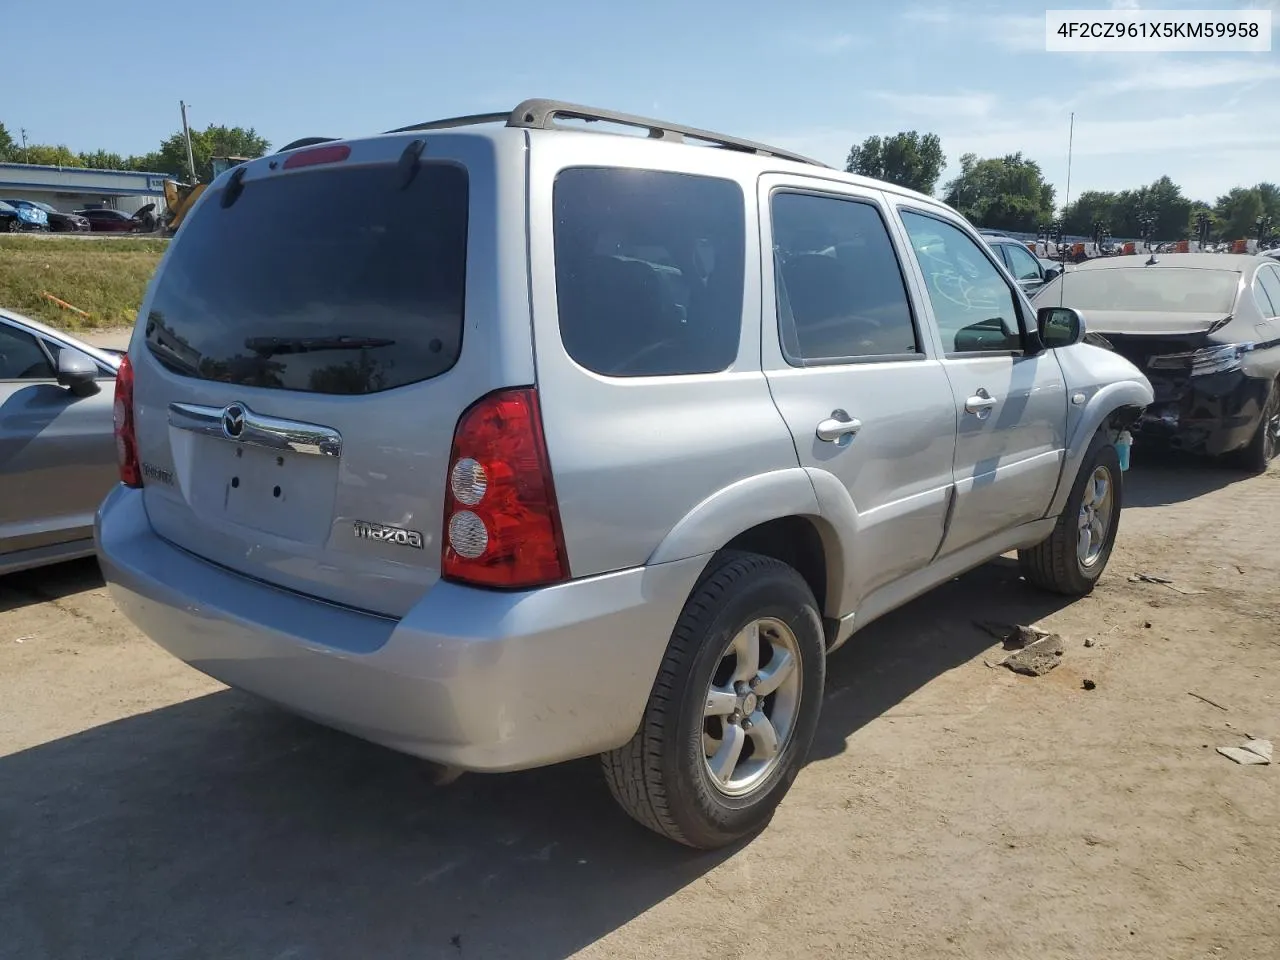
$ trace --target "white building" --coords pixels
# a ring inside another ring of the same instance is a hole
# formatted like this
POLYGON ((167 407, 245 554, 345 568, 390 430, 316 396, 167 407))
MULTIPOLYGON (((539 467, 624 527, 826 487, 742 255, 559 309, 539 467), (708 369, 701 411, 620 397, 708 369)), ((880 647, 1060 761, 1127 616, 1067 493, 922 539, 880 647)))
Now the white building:
POLYGON ((7 163, 0 163, 0 200, 9 198, 44 202, 63 212, 72 212, 89 207, 105 207, 132 214, 148 203, 155 203, 157 214, 164 209, 163 185, 168 175, 160 173, 100 170, 83 168, 7 163))

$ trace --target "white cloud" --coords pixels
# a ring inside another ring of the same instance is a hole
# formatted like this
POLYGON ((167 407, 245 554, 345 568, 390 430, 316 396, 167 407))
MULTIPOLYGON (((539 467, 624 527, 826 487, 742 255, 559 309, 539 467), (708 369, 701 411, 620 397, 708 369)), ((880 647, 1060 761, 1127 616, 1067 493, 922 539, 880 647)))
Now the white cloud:
POLYGON ((1280 62, 1263 62, 1250 58, 1214 58, 1198 61, 1189 61, 1184 59, 1153 62, 1146 60, 1113 79, 1099 81, 1088 88, 1088 93, 1111 93, 1145 91, 1203 90, 1223 86, 1250 86, 1269 79, 1280 77, 1280 62))
POLYGON ((961 117, 973 119, 987 116, 991 111, 995 98, 987 93, 931 94, 920 94, 879 91, 872 94, 875 99, 882 101, 896 112, 934 119, 961 117))
POLYGON ((955 19, 953 11, 946 7, 911 7, 903 12, 902 19, 910 23, 941 25, 951 24, 955 19))
POLYGON ((993 43, 1007 50, 1017 52, 1043 51, 1045 47, 1045 16, 1008 13, 979 12, 969 8, 960 13, 949 7, 912 7, 901 13, 901 20, 910 27, 941 32, 954 33, 959 32, 975 41, 993 43))
POLYGON ((853 48, 865 46, 867 42, 866 37, 852 32, 839 32, 828 34, 794 34, 790 39, 792 45, 806 52, 823 56, 832 56, 853 48))

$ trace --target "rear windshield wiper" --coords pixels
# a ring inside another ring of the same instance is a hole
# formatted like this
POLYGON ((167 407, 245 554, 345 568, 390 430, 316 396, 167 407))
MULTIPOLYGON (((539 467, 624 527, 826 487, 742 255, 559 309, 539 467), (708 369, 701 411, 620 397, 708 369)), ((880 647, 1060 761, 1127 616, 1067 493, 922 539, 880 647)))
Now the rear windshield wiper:
POLYGON ((270 337, 250 338, 245 341, 245 348, 264 357, 321 351, 332 351, 355 350, 392 346, 397 341, 387 338, 355 337, 344 335, 323 337, 306 337, 292 338, 270 337))

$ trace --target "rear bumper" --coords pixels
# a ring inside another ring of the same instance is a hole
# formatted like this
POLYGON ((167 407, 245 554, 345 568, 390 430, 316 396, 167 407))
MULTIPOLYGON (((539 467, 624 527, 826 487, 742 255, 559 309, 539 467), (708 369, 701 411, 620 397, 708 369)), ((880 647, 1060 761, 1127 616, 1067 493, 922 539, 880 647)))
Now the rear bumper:
POLYGON ((633 569, 525 592, 500 593, 440 582, 400 621, 338 607, 248 579, 201 560, 157 537, 148 522, 140 492, 117 486, 99 511, 95 535, 102 570, 120 610, 157 644, 201 672, 322 723, 404 752, 468 770, 503 771, 539 766, 613 749, 629 740, 638 726, 673 625, 708 556, 633 569))
POLYGON ((1145 411, 1138 425, 1137 433, 1141 441, 1188 452, 1216 456, 1230 453, 1243 447, 1251 440, 1257 428, 1271 384, 1269 379, 1250 377, 1243 370, 1185 379, 1180 383, 1162 383, 1157 376, 1150 377, 1156 389, 1156 399, 1145 411))

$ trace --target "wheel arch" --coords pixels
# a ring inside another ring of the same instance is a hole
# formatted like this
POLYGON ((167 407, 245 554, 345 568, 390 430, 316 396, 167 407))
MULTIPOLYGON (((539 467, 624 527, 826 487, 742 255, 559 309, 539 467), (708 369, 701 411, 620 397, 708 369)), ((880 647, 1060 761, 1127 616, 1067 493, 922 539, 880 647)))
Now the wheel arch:
POLYGON ((771 557, 794 567, 808 583, 815 596, 829 633, 840 612, 844 587, 844 554, 837 531, 822 515, 812 481, 804 468, 796 467, 764 473, 733 483, 700 502, 680 520, 652 553, 647 562, 653 564, 726 551, 745 551, 771 557))
POLYGON ((1104 426, 1117 419, 1130 423, 1152 402, 1153 394, 1150 386, 1146 382, 1122 381, 1103 386, 1090 398, 1076 421, 1068 439, 1058 485, 1048 515, 1057 517, 1064 509, 1075 479, 1095 434, 1104 426))

